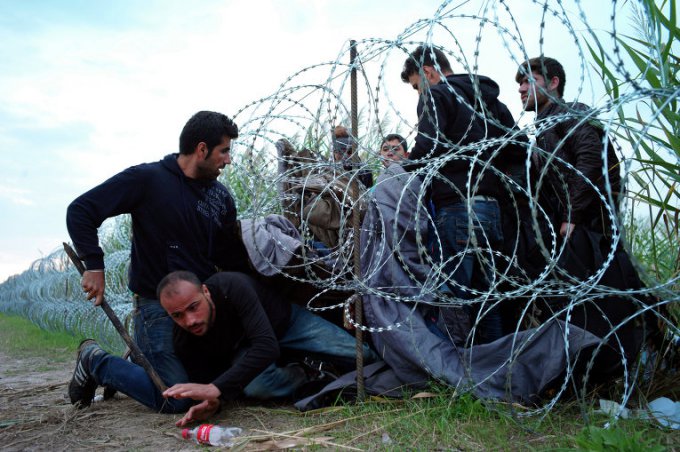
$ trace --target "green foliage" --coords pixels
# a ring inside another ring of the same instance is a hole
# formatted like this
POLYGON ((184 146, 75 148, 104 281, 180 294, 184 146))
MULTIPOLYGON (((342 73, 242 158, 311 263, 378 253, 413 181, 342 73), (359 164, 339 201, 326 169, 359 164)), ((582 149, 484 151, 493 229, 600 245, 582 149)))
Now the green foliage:
POLYGON ((593 426, 588 426, 581 431, 575 438, 577 446, 582 450, 597 452, 602 451, 616 451, 635 452, 639 451, 654 452, 661 452, 666 448, 659 444, 658 438, 646 438, 648 432, 646 430, 632 431, 627 431, 617 427, 605 428, 600 428, 593 426))
POLYGON ((637 30, 641 37, 617 36, 616 43, 624 50, 623 55, 628 57, 627 62, 637 70, 638 74, 630 74, 624 71, 612 72, 610 57, 595 34, 591 35, 594 45, 589 47, 592 58, 614 104, 618 106, 619 127, 618 136, 632 143, 636 159, 641 166, 636 172, 643 186, 639 192, 633 194, 634 199, 653 204, 661 209, 654 223, 666 215, 677 224, 678 196, 677 188, 680 178, 678 159, 680 155, 680 119, 676 89, 680 84, 680 60, 674 55, 679 49, 680 31, 675 25, 675 1, 663 1, 659 6, 652 0, 642 0, 636 23, 637 30), (634 112, 630 111, 626 95, 629 89, 644 90, 647 97, 634 104, 634 112), (643 182, 651 180, 644 175, 660 176, 653 181, 662 184, 667 191, 667 195, 660 199, 656 195, 654 188, 643 182))
MULTIPOLYGON (((613 129, 618 137, 632 146, 634 163, 630 175, 633 189, 626 193, 631 200, 632 210, 627 228, 634 252, 649 272, 647 283, 674 282, 668 289, 672 292, 679 290, 680 264, 680 116, 678 109, 678 87, 680 83, 680 59, 676 56, 680 48, 680 30, 676 22, 676 0, 667 1, 641 0, 633 21, 637 36, 615 36, 615 42, 621 51, 607 52, 595 32, 591 31, 591 43, 589 49, 596 69, 602 79, 612 103, 616 109, 618 120, 613 129), (641 226, 636 218, 639 213, 652 220, 648 225, 641 226), (631 73, 625 68, 633 68, 631 73)), ((680 308, 670 307, 675 314, 675 323, 680 325, 680 308)))
POLYGON ((628 242, 636 258, 644 268, 644 274, 648 279, 646 283, 654 286, 660 281, 668 281, 676 277, 678 254, 680 250, 678 241, 672 240, 673 235, 653 227, 650 221, 639 218, 629 219, 629 226, 626 231, 628 242))
POLYGON ((65 361, 73 358, 73 353, 76 349, 81 339, 66 333, 56 332, 50 332, 42 329, 23 317, 11 316, 0 314, 0 349, 11 356, 20 358, 40 356, 48 358, 52 361, 65 361))
MULTIPOLYGON (((361 404, 346 404, 305 414, 305 421, 308 427, 321 424, 335 424, 343 420, 344 430, 328 432, 336 438, 333 442, 362 449, 376 450, 376 442, 381 444, 377 449, 392 450, 583 450, 597 451, 614 450, 632 451, 645 450, 658 451, 680 447, 680 432, 652 428, 647 421, 621 420, 607 429, 591 426, 584 427, 584 407, 567 403, 554 407, 548 416, 524 416, 531 410, 515 404, 480 400, 467 393, 460 395, 450 388, 433 388, 431 392, 416 394, 401 400, 372 398, 361 404)), ((609 419, 600 415, 596 423, 605 423, 609 419)))
MULTIPOLYGON (((572 425, 577 421, 572 417, 564 429, 569 435, 551 435, 552 425, 548 422, 536 429, 529 429, 514 420, 509 414, 508 405, 485 401, 468 394, 458 395, 454 389, 440 387, 426 393, 406 395, 404 400, 373 398, 361 404, 347 404, 322 410, 305 416, 309 425, 319 424, 319 417, 331 418, 324 421, 346 420, 345 432, 333 432, 338 444, 345 444, 362 449, 376 450, 376 441, 386 450, 514 450, 526 449, 528 443, 534 445, 567 446, 571 444, 572 425)), ((526 419, 529 423, 534 423, 535 419, 526 419)))
POLYGON ((264 216, 273 213, 277 213, 279 209, 277 188, 275 183, 277 176, 277 166, 275 153, 270 148, 255 149, 250 147, 229 167, 225 168, 220 181, 228 187, 235 199, 237 214, 241 217, 248 218, 264 216))

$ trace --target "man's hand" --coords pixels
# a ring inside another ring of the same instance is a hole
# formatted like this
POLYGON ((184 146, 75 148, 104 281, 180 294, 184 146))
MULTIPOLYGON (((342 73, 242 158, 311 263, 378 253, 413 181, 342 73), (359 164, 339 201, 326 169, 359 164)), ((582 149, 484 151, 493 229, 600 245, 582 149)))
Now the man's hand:
POLYGON ((181 383, 174 385, 163 392, 163 397, 171 397, 176 399, 189 398, 196 400, 201 400, 216 399, 221 395, 221 391, 216 386, 211 384, 181 383))
POLYGON ((182 418, 176 422, 176 427, 182 427, 193 421, 200 421, 208 419, 218 411, 220 404, 219 399, 207 399, 196 405, 192 406, 182 418))
POLYGON ((220 405, 218 398, 222 393, 215 385, 211 384, 182 383, 174 385, 162 393, 164 397, 172 397, 177 399, 186 398, 190 398, 194 400, 202 400, 199 404, 192 406, 186 414, 175 424, 179 427, 183 426, 194 420, 204 420, 216 413, 220 405))
POLYGON ((560 234, 565 240, 569 239, 575 227, 575 224, 571 223, 563 222, 561 225, 560 230, 560 234))
POLYGON ((105 274, 103 270, 97 271, 90 271, 88 270, 83 273, 81 285, 87 295, 88 300, 95 298, 94 305, 99 306, 103 302, 105 287, 105 274))

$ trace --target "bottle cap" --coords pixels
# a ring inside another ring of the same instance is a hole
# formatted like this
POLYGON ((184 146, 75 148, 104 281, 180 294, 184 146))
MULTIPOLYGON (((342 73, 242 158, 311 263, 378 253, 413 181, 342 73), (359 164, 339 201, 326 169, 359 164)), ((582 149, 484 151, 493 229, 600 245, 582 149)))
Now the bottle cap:
POLYGON ((182 430, 182 435, 183 439, 188 439, 189 437, 189 435, 190 429, 186 428, 182 430))

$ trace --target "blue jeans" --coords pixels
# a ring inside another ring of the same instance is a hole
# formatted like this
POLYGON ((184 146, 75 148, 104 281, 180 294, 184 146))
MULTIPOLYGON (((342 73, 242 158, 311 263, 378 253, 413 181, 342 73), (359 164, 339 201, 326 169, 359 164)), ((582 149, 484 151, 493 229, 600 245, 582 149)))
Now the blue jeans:
MULTIPOLYGON (((471 209, 472 216, 471 223, 466 201, 440 207, 435 214, 435 225, 438 237, 435 241, 435 249, 439 248, 443 259, 443 271, 451 288, 458 299, 469 300, 475 298, 470 289, 484 292, 490 288, 489 277, 495 270, 491 267, 492 257, 489 248, 498 250, 504 241, 501 226, 500 209, 497 200, 486 198, 485 200, 473 199, 471 209), (472 240, 472 232, 476 241, 472 240)), ((482 305, 478 307, 481 314, 480 325, 485 342, 490 342, 499 338, 503 335, 501 316, 498 306, 491 307, 482 305)), ((472 306, 467 305, 465 309, 470 316, 473 312, 472 306)))
MULTIPOLYGON (((178 383, 188 382, 187 373, 174 352, 172 336, 174 322, 157 301, 138 306, 134 315, 134 325, 135 341, 147 359, 163 381, 169 387, 178 383)), ((167 399, 163 397, 143 368, 136 364, 113 355, 107 353, 92 356, 91 373, 98 384, 116 389, 152 409, 163 413, 177 413, 187 411, 194 402, 188 399, 167 399)))
MULTIPOLYGON (((282 350, 286 349, 308 353, 317 357, 326 357, 330 360, 341 357, 344 361, 355 360, 356 352, 355 338, 345 330, 297 305, 293 305, 288 329, 284 335, 279 341, 279 345, 282 350)), ((253 380, 244 389, 244 394, 250 398, 265 399, 292 396, 297 388, 306 383, 309 379, 305 372, 299 367, 294 366, 280 367, 273 363, 253 380)), ((363 346, 364 360, 368 363, 376 361, 378 357, 365 343, 363 346)))

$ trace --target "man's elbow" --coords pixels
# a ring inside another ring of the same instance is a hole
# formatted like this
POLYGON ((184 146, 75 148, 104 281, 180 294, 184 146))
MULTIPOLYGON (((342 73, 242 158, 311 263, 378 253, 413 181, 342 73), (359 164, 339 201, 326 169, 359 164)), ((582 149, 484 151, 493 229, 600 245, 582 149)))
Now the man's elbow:
POLYGON ((78 198, 69 204, 66 210, 66 225, 70 234, 72 232, 75 221, 79 216, 78 211, 78 202, 77 204, 78 198))
POLYGON ((86 211, 85 207, 83 204, 82 196, 80 196, 73 200, 68 206, 66 210, 66 216, 67 222, 72 221, 77 218, 80 218, 86 211))

